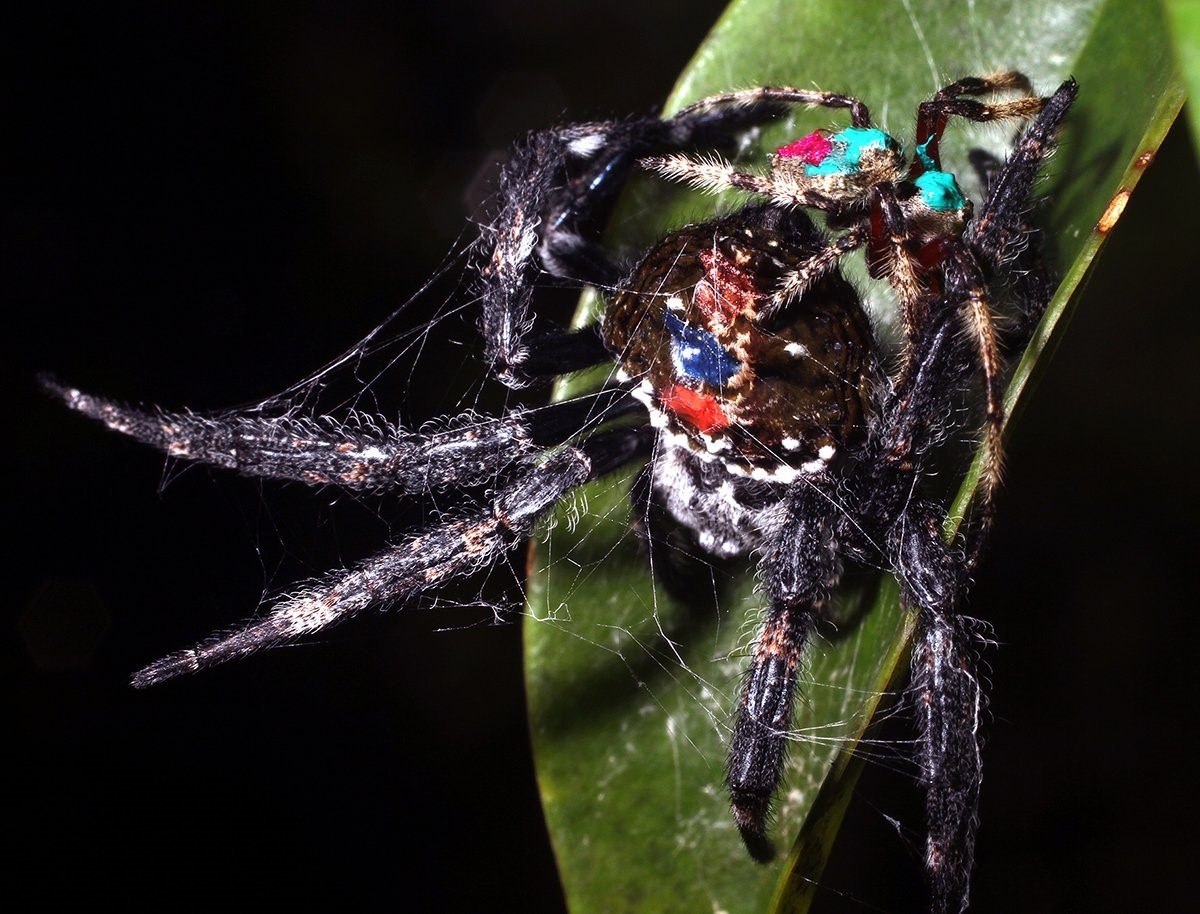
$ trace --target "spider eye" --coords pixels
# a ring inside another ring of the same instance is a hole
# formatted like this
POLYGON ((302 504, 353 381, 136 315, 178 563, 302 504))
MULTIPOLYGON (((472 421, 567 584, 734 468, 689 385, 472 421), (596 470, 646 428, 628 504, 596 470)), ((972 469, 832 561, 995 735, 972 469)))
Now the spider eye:
POLYGON ((799 158, 807 165, 819 165, 830 153, 833 149, 833 144, 825 132, 818 130, 778 149, 777 156, 784 158, 799 158))

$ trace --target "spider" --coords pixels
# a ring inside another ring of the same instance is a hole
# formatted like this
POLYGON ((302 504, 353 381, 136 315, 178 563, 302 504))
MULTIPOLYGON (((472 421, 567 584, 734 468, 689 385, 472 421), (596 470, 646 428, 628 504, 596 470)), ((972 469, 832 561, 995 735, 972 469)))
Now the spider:
MULTIPOLYGON (((958 614, 985 524, 972 522, 950 544, 943 537, 947 508, 926 492, 925 480, 975 362, 972 344, 959 331, 959 307, 986 292, 981 275, 1015 270, 1003 253, 1020 249, 1032 232, 1025 219, 1038 170, 1077 91, 1069 80, 1050 98, 1023 101, 1022 114, 1035 113, 1006 164, 982 161, 987 195, 977 215, 966 224, 965 204, 951 218, 954 228, 914 237, 940 255, 916 255, 926 274, 905 315, 905 356, 889 375, 883 345, 836 260, 853 243, 869 243, 863 221, 832 242, 805 208, 823 208, 835 219, 867 218, 875 204, 896 198, 904 219, 885 221, 886 241, 910 254, 915 231, 925 225, 899 177, 899 148, 890 137, 862 150, 861 161, 884 156, 890 180, 835 170, 833 185, 863 184, 857 192, 779 192, 790 179, 789 152, 780 151, 771 179, 754 179, 769 199, 669 233, 627 269, 596 240, 596 222, 636 165, 703 162, 690 156, 733 143, 748 128, 779 115, 781 100, 850 108, 856 123, 867 121, 863 103, 843 95, 774 88, 710 97, 668 118, 634 117, 536 131, 517 147, 503 172, 472 263, 483 313, 480 324, 491 373, 510 388, 544 382, 569 372, 608 363, 613 373, 600 390, 539 409, 513 409, 488 420, 472 413, 409 430, 375 416, 350 420, 256 410, 201 414, 117 403, 46 379, 47 389, 78 412, 164 452, 255 476, 405 495, 434 490, 488 488, 490 504, 452 512, 351 567, 304 586, 232 630, 171 654, 135 673, 132 684, 143 687, 302 638, 371 608, 413 598, 492 564, 571 491, 628 465, 642 465, 630 490, 635 506, 654 503, 714 558, 756 553, 765 609, 732 725, 726 780, 733 815, 750 855, 767 860, 773 851, 766 831, 780 784, 801 658, 846 562, 884 563, 898 576, 904 603, 918 618, 911 672, 918 711, 918 753, 927 798, 927 870, 934 911, 959 911, 967 904, 981 770, 976 734, 982 699, 969 624, 958 614), (541 278, 600 289, 609 299, 601 321, 576 331, 551 327, 531 311, 541 278)), ((987 81, 962 80, 940 93, 919 114, 920 155, 936 165, 936 142, 946 113, 964 113, 946 101, 987 81)), ((1024 286, 1024 311, 1035 315, 1043 286, 1024 286)), ((924 163, 912 184, 937 169, 924 163)), ((836 149, 848 132, 826 138, 836 149)))
MULTIPOLYGON (((1034 117, 1048 100, 1034 95, 1029 79, 1018 71, 1004 71, 985 77, 969 77, 952 82, 919 106, 911 164, 896 138, 872 125, 868 107, 855 97, 783 87, 756 88, 707 99, 697 104, 751 105, 768 101, 850 109, 851 127, 836 131, 818 130, 776 150, 767 174, 745 173, 717 157, 693 158, 681 153, 647 159, 644 164, 669 179, 684 181, 712 193, 733 188, 759 195, 784 206, 800 205, 824 211, 829 227, 846 230, 800 269, 789 273, 773 293, 775 307, 802 293, 817 277, 850 251, 865 245, 870 276, 887 279, 895 289, 904 336, 903 358, 911 357, 928 308, 946 294, 948 284, 962 290, 949 305, 962 310, 975 343, 984 381, 985 427, 985 462, 978 508, 983 523, 989 522, 1002 464, 1001 434, 1004 420, 1000 348, 988 299, 986 280, 1007 259, 1023 260, 1013 274, 1029 285, 1043 279, 1040 263, 1025 256, 1030 229, 1019 220, 996 220, 996 206, 1017 207, 1028 197, 1028 175, 1008 171, 995 184, 987 210, 972 220, 972 203, 962 192, 954 175, 942 169, 939 146, 950 117, 986 122, 1034 117), (982 96, 1004 92, 1022 93, 1015 100, 986 104, 963 96, 982 96)), ((1041 317, 1034 302, 1047 302, 1040 289, 1024 295, 1026 325, 1041 317)), ((976 152, 977 165, 986 167, 983 154, 976 152)))

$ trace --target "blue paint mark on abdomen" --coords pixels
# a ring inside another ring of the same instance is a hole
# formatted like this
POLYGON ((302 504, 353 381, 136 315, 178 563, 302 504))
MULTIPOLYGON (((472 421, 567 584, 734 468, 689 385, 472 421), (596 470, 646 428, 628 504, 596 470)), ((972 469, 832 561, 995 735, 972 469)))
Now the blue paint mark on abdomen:
POLYGON ((740 371, 741 363, 730 356, 715 336, 708 331, 691 326, 669 311, 664 313, 664 322, 671 337, 672 358, 677 375, 701 381, 713 386, 721 386, 740 371))

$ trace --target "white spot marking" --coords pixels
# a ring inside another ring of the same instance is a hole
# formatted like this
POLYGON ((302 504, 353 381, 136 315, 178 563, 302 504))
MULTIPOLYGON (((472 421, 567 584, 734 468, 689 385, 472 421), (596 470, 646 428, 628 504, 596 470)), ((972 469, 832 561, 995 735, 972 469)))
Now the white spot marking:
POLYGON ((584 158, 590 157, 603 146, 605 139, 602 134, 594 134, 581 137, 570 142, 568 148, 573 155, 584 158))
POLYGON ((677 375, 685 376, 689 373, 685 370, 684 358, 694 359, 701 355, 701 350, 699 347, 687 345, 672 346, 672 360, 677 375))
POLYGON ((732 445, 730 441, 726 438, 715 439, 705 433, 701 433, 701 437, 705 444, 706 450, 710 453, 719 453, 730 449, 732 445))

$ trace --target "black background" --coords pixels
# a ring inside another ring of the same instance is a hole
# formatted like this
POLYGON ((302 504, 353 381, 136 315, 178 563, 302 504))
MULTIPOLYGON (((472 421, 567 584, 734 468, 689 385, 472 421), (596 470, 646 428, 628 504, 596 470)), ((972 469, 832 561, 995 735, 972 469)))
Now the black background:
MULTIPOLYGON (((112 902, 130 910, 249 902, 363 909, 560 911, 562 904, 527 754, 516 625, 434 631, 488 618, 487 612, 399 613, 360 622, 305 646, 143 694, 124 685, 129 670, 245 614, 267 588, 371 550, 396 517, 382 504, 329 506, 332 496, 189 471, 159 494, 163 460, 40 399, 31 376, 43 368, 110 395, 209 409, 276 392, 354 342, 438 267, 486 186, 487 164, 532 125, 652 109, 720 10, 720 2, 595 4, 497 3, 341 7, 337 4, 98 4, 93 14, 47 8, 10 32, 4 256, 13 371, 6 393, 18 403, 6 528, 17 541, 8 570, 7 668, 14 671, 7 751, 19 764, 9 783, 10 884, 51 906, 112 902)), ((1128 208, 1060 350, 1016 429, 995 546, 978 583, 972 607, 995 624, 1001 648, 990 653, 994 685, 975 911, 1171 910, 1181 905, 1195 855, 1191 672, 1195 653, 1197 265, 1194 224, 1200 189, 1187 135, 1175 130, 1128 208)), ((884 816, 920 827, 915 792, 905 778, 870 769, 826 877, 823 911, 920 910, 916 855, 884 816)), ((434 377, 404 392, 418 419, 447 408, 447 390, 434 377)), ((455 368, 471 360, 468 320, 424 363, 455 368)))

